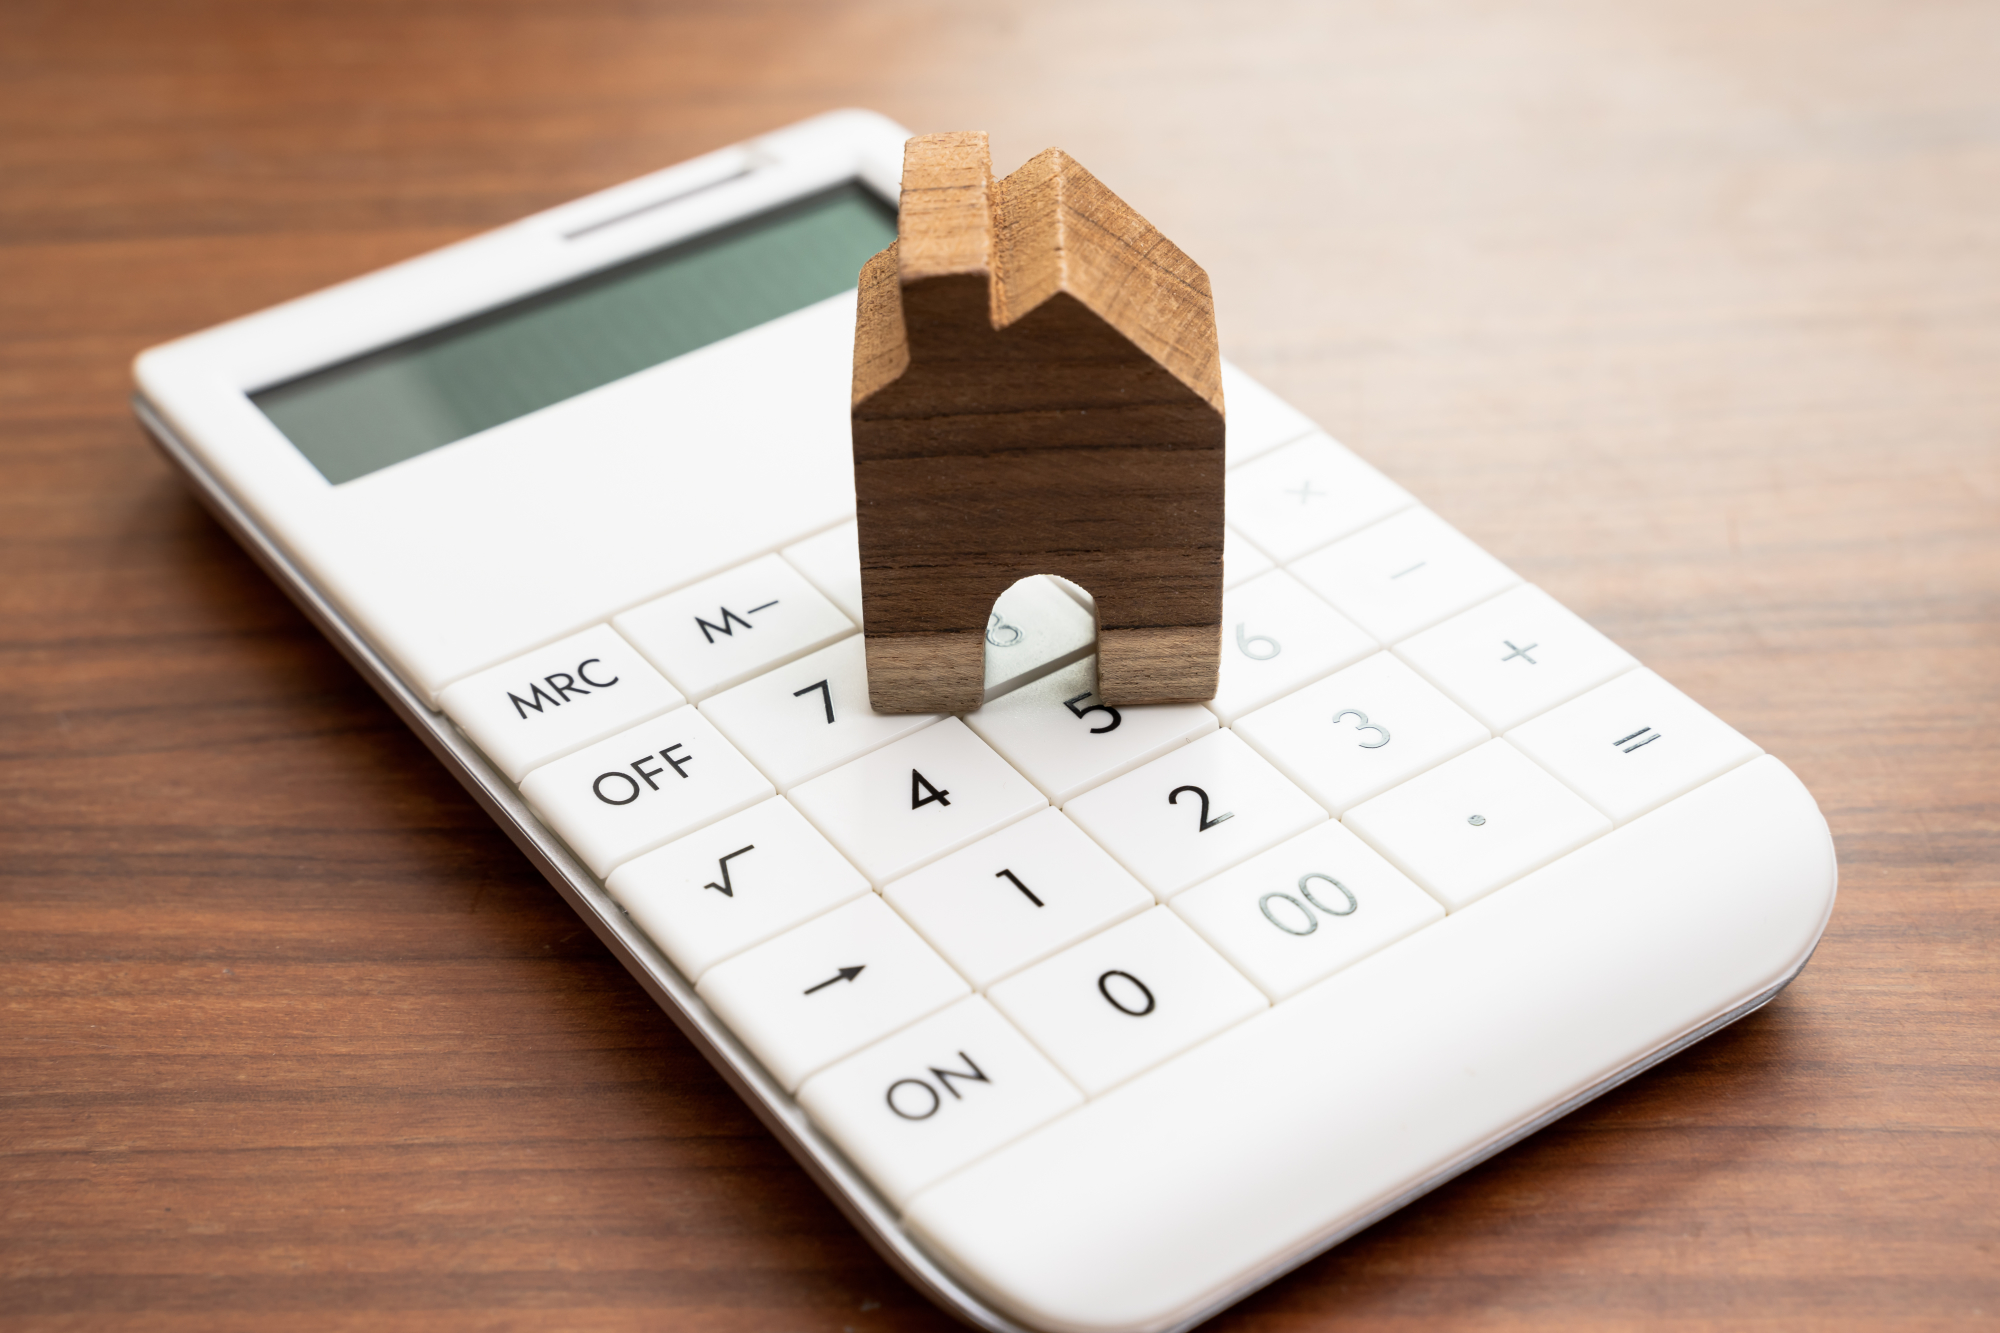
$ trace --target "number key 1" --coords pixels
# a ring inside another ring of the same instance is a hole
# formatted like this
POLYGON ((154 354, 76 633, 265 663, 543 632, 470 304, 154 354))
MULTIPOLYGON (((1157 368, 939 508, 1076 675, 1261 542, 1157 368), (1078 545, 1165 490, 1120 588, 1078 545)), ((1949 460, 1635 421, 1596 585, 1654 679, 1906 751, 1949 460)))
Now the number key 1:
POLYGON ((1155 903, 1141 884, 1060 812, 1050 808, 1028 817, 884 887, 883 896, 979 990, 1008 975, 1155 903))

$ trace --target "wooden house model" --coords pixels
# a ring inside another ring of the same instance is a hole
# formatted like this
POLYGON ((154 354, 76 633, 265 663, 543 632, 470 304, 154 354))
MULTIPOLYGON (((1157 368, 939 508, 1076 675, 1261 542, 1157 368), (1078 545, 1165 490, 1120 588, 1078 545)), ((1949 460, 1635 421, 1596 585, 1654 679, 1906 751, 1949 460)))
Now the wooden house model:
POLYGON ((913 137, 906 146, 898 240, 861 271, 851 408, 868 671, 873 705, 882 712, 971 711, 982 703, 984 632, 996 597, 1019 579, 1042 572, 1073 580, 1096 598, 1100 699, 1114 705, 1210 699, 1215 692, 1220 644, 1224 478, 1224 415, 1212 298, 1206 272, 1067 155, 1052 148, 996 182, 983 132, 913 137))

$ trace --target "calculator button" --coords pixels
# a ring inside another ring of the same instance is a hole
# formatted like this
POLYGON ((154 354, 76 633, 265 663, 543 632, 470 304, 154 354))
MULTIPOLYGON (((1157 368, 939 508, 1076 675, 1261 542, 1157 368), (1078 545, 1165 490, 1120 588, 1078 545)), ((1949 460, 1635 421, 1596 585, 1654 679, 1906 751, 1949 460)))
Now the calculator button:
POLYGON ((1597 1089, 1780 987, 1806 961, 1835 898, 1834 848, 1809 793, 1776 759, 1760 757, 1461 914, 1411 936, 940 1181, 906 1205, 903 1226, 977 1289, 1016 1293, 1009 1315, 1031 1328, 1176 1329, 1244 1288, 1245 1275, 1314 1250, 1518 1127, 1597 1089))
POLYGON ((1274 570, 1224 594, 1221 656, 1218 691, 1209 705, 1225 724, 1311 681, 1379 650, 1377 642, 1285 571, 1274 570))
POLYGON ((992 987, 988 998, 1090 1096, 1095 1096, 1269 1006, 1263 994, 1217 954, 1167 907, 1154 907, 992 987))
POLYGON ((774 787, 693 708, 681 708, 533 770, 519 783, 523 796, 600 878, 623 861, 773 795, 774 787))
POLYGON ((1487 740, 1491 735, 1484 725, 1396 657, 1384 651, 1368 658, 1238 720, 1233 729, 1322 805, 1336 814, 1487 740))
POLYGON ((782 797, 769 799, 620 865, 607 879, 608 891, 684 975, 697 981, 712 965, 871 890, 867 881, 782 797))
POLYGON ((1038 576, 1017 581, 997 598, 985 631, 985 689, 988 700, 998 697, 1028 681, 1064 659, 1089 650, 1096 638, 1095 615, 1046 577, 1038 576))
POLYGON ((1231 469, 1316 429, 1310 419, 1228 361, 1222 361, 1221 374, 1226 406, 1226 463, 1231 469))
POLYGON ((1328 813, 1229 730, 1203 737, 1067 803, 1064 811, 1162 900, 1326 819, 1328 813))
POLYGON ((1612 825, 1603 815, 1503 739, 1495 739, 1346 812, 1341 820, 1452 911, 1460 910, 1481 897, 1609 831, 1612 825))
POLYGON ((1520 585, 1398 644, 1393 651, 1450 694, 1495 732, 1503 732, 1635 666, 1632 656, 1536 586, 1520 585))
POLYGON ((1217 727, 1214 713, 1199 704, 1114 707, 1103 704, 1097 694, 1096 659, 1093 655, 994 701, 966 717, 966 723, 1057 804, 1217 727))
POLYGON ((1337 822, 1327 822, 1175 897, 1171 908, 1274 1001, 1280 1000, 1446 916, 1438 903, 1357 836, 1337 822))
POLYGON ((692 700, 700 700, 852 632, 855 627, 848 617, 780 557, 773 553, 617 616, 612 623, 692 700))
POLYGON ((792 789, 790 800, 878 887, 1047 805, 1040 793, 956 718, 949 718, 792 789))
POLYGON ((1092 615, 1093 625, 1095 622, 1095 597, 1086 589, 1072 581, 1057 575, 1044 575, 1042 577, 1068 595, 1092 615))
POLYGON ((1643 668, 1628 673, 1510 732, 1506 738, 1621 824, 1760 754, 1760 748, 1652 672, 1643 668))
POLYGON ((509 779, 517 782, 533 767, 685 703, 684 696, 609 625, 600 625, 451 684, 439 693, 440 706, 509 779))
POLYGON ((1234 588, 1275 568, 1274 563, 1269 556, 1258 548, 1233 527, 1226 526, 1224 538, 1224 588, 1234 588))
MULTIPOLYGON (((1092 599, 1079 588, 1075 597, 1046 575, 1018 581, 999 596, 989 614, 985 637, 985 697, 995 698, 1066 658, 1089 649, 1097 634, 1092 599)), ((842 609, 856 626, 863 622, 857 526, 851 522, 785 549, 782 554, 842 609)))
POLYGON ((801 1105, 897 1207, 940 1178, 1084 1102, 1075 1086, 982 996, 963 1000, 810 1077, 797 1093, 801 1105))
POLYGON ((1314 432, 1231 472, 1228 478, 1229 519, 1279 563, 1287 562, 1417 503, 1412 495, 1323 433, 1314 432))
POLYGON ((943 714, 879 714, 870 706, 863 636, 854 635, 701 702, 698 708, 784 792, 849 760, 937 722, 943 714))
POLYGON ((1155 903, 1154 898, 1139 882, 1058 810, 1046 809, 885 886, 883 896, 978 990, 1155 903))
POLYGON ((695 989, 789 1092, 821 1068, 969 994, 968 985, 876 895, 870 893, 710 968, 695 989))
POLYGON ((852 519, 843 524, 784 548, 780 554, 832 601, 857 626, 862 624, 862 600, 858 548, 858 524, 852 519))
POLYGON ((1427 509, 1408 509, 1304 558, 1291 567, 1298 578, 1376 638, 1389 645, 1476 604, 1520 582, 1518 576, 1427 509))

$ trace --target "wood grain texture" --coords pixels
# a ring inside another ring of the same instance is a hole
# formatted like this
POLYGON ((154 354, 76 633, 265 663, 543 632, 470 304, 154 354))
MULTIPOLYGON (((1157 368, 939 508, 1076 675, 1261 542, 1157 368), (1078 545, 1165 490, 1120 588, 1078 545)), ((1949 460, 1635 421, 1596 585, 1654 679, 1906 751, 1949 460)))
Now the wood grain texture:
POLYGON ((852 427, 870 694, 880 712, 972 711, 983 700, 984 635, 995 599, 1017 580, 1042 573, 1065 576, 1093 593, 1098 621, 1098 691, 1109 704, 1184 702, 1213 698, 1219 662, 1222 576, 1224 418, 1212 293, 1200 267, 1060 149, 1048 149, 1002 180, 993 179, 985 133, 951 132, 914 136, 906 146, 897 242, 864 266, 857 312, 852 427))
POLYGON ((1815 960, 1772 1007, 1603 1099, 1224 1314, 1215 1330, 1958 1330, 1991 1326, 2000 1307, 2000 808, 2000 104, 1993 5, 1699 0, 1395 6, 1246 3, 1215 12, 1110 0, 952 8, 914 4, 36 3, 0 9, 0 647, 10 698, 0 717, 0 1325, 15 1330, 457 1329, 942 1330, 953 1327, 885 1268, 532 871, 156 461, 124 406, 138 349, 837 104, 874 105, 917 127, 986 124, 1002 167, 1061 142, 1169 230, 1214 275, 1223 348, 1458 525, 1798 770, 1829 816, 1842 864, 1841 898, 1815 960))

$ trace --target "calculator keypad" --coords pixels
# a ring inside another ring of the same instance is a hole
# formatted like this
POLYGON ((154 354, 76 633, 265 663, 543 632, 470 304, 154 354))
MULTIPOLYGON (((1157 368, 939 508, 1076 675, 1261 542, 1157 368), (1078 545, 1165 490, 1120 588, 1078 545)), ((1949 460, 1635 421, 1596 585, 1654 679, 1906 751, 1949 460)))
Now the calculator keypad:
POLYGON ((1494 739, 1346 812, 1343 821, 1453 912, 1610 830, 1610 820, 1503 739, 1494 739))
POLYGON ((1225 725, 1331 671, 1378 651, 1377 641, 1284 570, 1275 570, 1224 593, 1219 689, 1208 705, 1225 725))
POLYGON ((856 529, 850 520, 448 687, 442 703, 776 1079, 900 1209, 987 1154, 1259 1013, 1293 1004, 1352 967, 1394 968, 1398 942, 1758 755, 1758 749, 1229 365, 1229 502, 1220 691, 1207 705, 1114 708, 1097 697, 1090 593, 1051 575, 1021 581, 998 599, 986 628, 987 704, 965 717, 876 715, 868 704, 856 529))
POLYGON ((1077 1087, 983 997, 966 998, 810 1078, 798 1091, 798 1100, 898 1206, 949 1173, 1084 1102, 1077 1087))
POLYGON ((1224 588, 1233 588, 1277 567, 1271 558, 1246 538, 1233 526, 1225 527, 1224 548, 1224 588))
POLYGON ((969 715, 966 723, 1057 804, 1216 728, 1215 714, 1198 704, 1114 708, 1103 703, 1097 693, 1096 658, 1092 656, 1025 686, 969 715))
POLYGON ((1166 907, 1154 907, 990 988, 988 998, 1087 1093, 1094 1096, 1267 1007, 1265 996, 1166 907))
POLYGON ((440 692, 440 706, 511 780, 518 782, 530 769, 685 703, 685 697, 609 625, 599 625, 457 682, 440 692))
POLYGON ((789 1092, 817 1070, 971 993, 965 981, 877 895, 869 893, 711 968, 695 988, 789 1092))
POLYGON ((1491 733, 1479 721, 1392 654, 1384 652, 1370 656, 1239 720, 1233 730, 1335 815, 1488 739, 1491 733))
POLYGON ((1090 649, 1097 637, 1094 611, 1086 608, 1048 577, 1022 579, 998 597, 985 630, 985 689, 988 700, 1000 697, 1037 676, 1052 665, 1072 659, 1090 649))
POLYGON ((1232 732, 1214 732, 1068 802, 1064 811, 1162 900, 1328 818, 1327 812, 1232 732))
POLYGON ((1480 602, 1521 581, 1511 571, 1427 509, 1408 509, 1304 558, 1289 567, 1297 577, 1383 644, 1392 644, 1480 602))
POLYGON ((1225 360, 1220 369, 1227 407, 1226 434, 1226 464, 1233 468, 1317 429, 1311 420, 1270 390, 1225 360))
POLYGON ((1619 823, 1625 823, 1760 754, 1760 748, 1652 672, 1640 667, 1509 733, 1509 740, 1619 823))
POLYGON ((1171 907, 1275 1002, 1445 917, 1441 905, 1344 825, 1328 821, 1174 898, 1171 907))
POLYGON ((851 520, 784 548, 781 556, 803 574, 858 627, 864 622, 860 575, 857 521, 851 520))
POLYGON ((832 602, 774 553, 614 617, 613 624, 691 699, 699 701, 778 664, 814 650, 854 631, 855 625, 832 602))
POLYGON ((1288 562, 1416 503, 1413 496, 1324 434, 1317 432, 1279 448, 1229 474, 1228 505, 1231 521, 1277 562, 1288 562))
POLYGON ((624 863, 608 876, 605 887, 684 975, 697 982, 715 964, 871 890, 868 881, 782 797, 771 798, 624 863))
POLYGON ((1635 666, 1633 657, 1536 586, 1522 584, 1395 646, 1395 654, 1450 692, 1497 735, 1635 666))
POLYGON ((1138 881, 1058 810, 1048 808, 886 886, 883 896, 979 990, 1122 919, 1153 906, 1155 899, 1138 881))
POLYGON ((681 708, 538 768, 520 782, 522 795, 600 878, 630 858, 775 794, 775 787, 694 708, 681 708))
POLYGON ((1040 792, 956 718, 949 718, 793 789, 790 799, 878 887, 1047 805, 1040 792))
POLYGON ((699 710, 785 792, 844 763, 942 720, 940 714, 879 714, 869 702, 864 639, 858 633, 703 701, 699 710))

